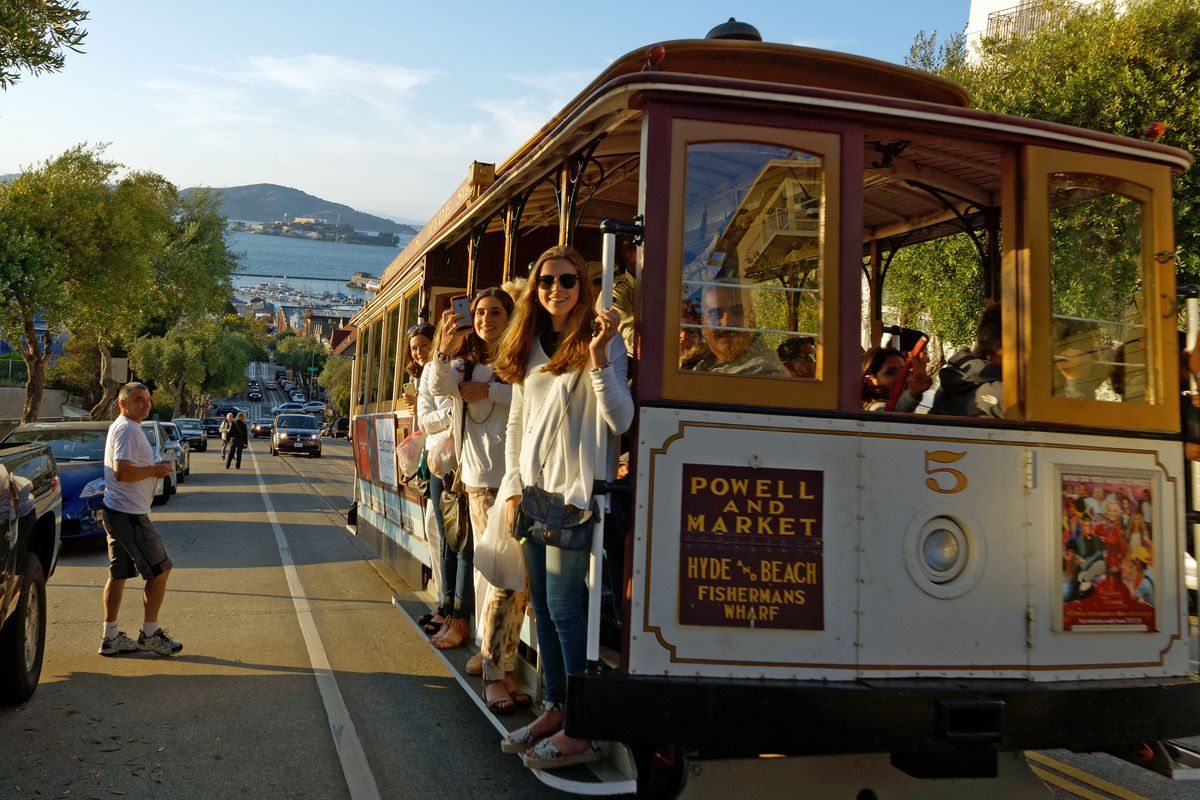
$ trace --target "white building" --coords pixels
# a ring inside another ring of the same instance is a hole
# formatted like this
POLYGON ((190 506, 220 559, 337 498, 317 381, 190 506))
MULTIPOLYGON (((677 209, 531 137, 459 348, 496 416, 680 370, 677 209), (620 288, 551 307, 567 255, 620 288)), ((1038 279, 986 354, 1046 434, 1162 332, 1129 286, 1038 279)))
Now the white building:
MULTIPOLYGON (((1046 0, 971 0, 969 16, 965 32, 968 57, 974 60, 978 41, 984 36, 1026 36, 1042 25, 1046 18, 1046 0)), ((1098 0, 1069 0, 1075 5, 1088 5, 1098 0)))

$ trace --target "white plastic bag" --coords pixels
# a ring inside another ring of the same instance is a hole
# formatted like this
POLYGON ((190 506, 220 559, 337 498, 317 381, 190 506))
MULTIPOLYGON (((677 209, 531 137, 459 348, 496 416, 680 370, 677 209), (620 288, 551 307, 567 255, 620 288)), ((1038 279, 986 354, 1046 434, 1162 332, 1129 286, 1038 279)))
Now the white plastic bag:
POLYGON ((457 468, 457 461, 454 438, 452 433, 447 433, 430 446, 427 443, 427 465, 432 474, 443 479, 457 468))
POLYGON ((490 584, 499 588, 520 591, 525 589, 526 583, 525 565, 521 545, 512 535, 506 520, 506 504, 497 500, 489 511, 487 526, 482 537, 475 543, 474 566, 490 584))
POLYGON ((406 479, 412 477, 417 471, 420 466, 422 454, 424 449, 424 435, 420 430, 408 435, 396 448, 399 458, 401 476, 406 479))

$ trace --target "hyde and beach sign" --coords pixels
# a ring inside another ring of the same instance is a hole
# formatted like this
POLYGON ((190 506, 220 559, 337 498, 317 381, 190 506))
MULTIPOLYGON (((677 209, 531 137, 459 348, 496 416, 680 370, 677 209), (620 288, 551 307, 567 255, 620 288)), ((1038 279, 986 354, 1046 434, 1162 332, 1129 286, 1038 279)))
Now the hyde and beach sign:
POLYGON ((818 471, 686 464, 682 466, 682 504, 680 538, 679 623, 688 625, 823 630, 823 561, 822 521, 823 473, 818 471))

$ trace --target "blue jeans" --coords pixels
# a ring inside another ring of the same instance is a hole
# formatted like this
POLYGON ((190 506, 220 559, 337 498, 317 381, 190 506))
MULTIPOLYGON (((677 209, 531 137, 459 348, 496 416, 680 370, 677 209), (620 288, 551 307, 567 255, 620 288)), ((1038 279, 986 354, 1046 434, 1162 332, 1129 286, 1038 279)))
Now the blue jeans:
POLYGON ((526 569, 529 578, 530 602, 534 608, 540 661, 545 683, 545 700, 549 703, 560 703, 566 701, 566 675, 586 670, 586 579, 590 551, 570 551, 538 544, 528 540, 523 545, 526 569))
POLYGON ((441 536, 442 547, 440 553, 431 553, 432 568, 439 571, 439 582, 442 587, 443 597, 439 598, 439 610, 448 615, 452 609, 457 571, 456 565, 457 554, 446 545, 445 524, 441 508, 441 497, 444 490, 444 483, 438 476, 431 474, 429 480, 431 512, 441 536))

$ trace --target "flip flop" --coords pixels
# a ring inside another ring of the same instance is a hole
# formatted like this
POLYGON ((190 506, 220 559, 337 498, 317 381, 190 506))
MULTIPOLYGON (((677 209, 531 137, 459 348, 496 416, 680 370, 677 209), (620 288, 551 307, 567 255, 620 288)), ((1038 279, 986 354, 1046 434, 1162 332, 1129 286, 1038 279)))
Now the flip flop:
POLYGON ((596 742, 589 742, 586 748, 580 753, 565 756, 549 738, 539 742, 524 753, 522 759, 525 766, 532 769, 551 770, 574 765, 590 763, 600 760, 602 755, 596 742))

